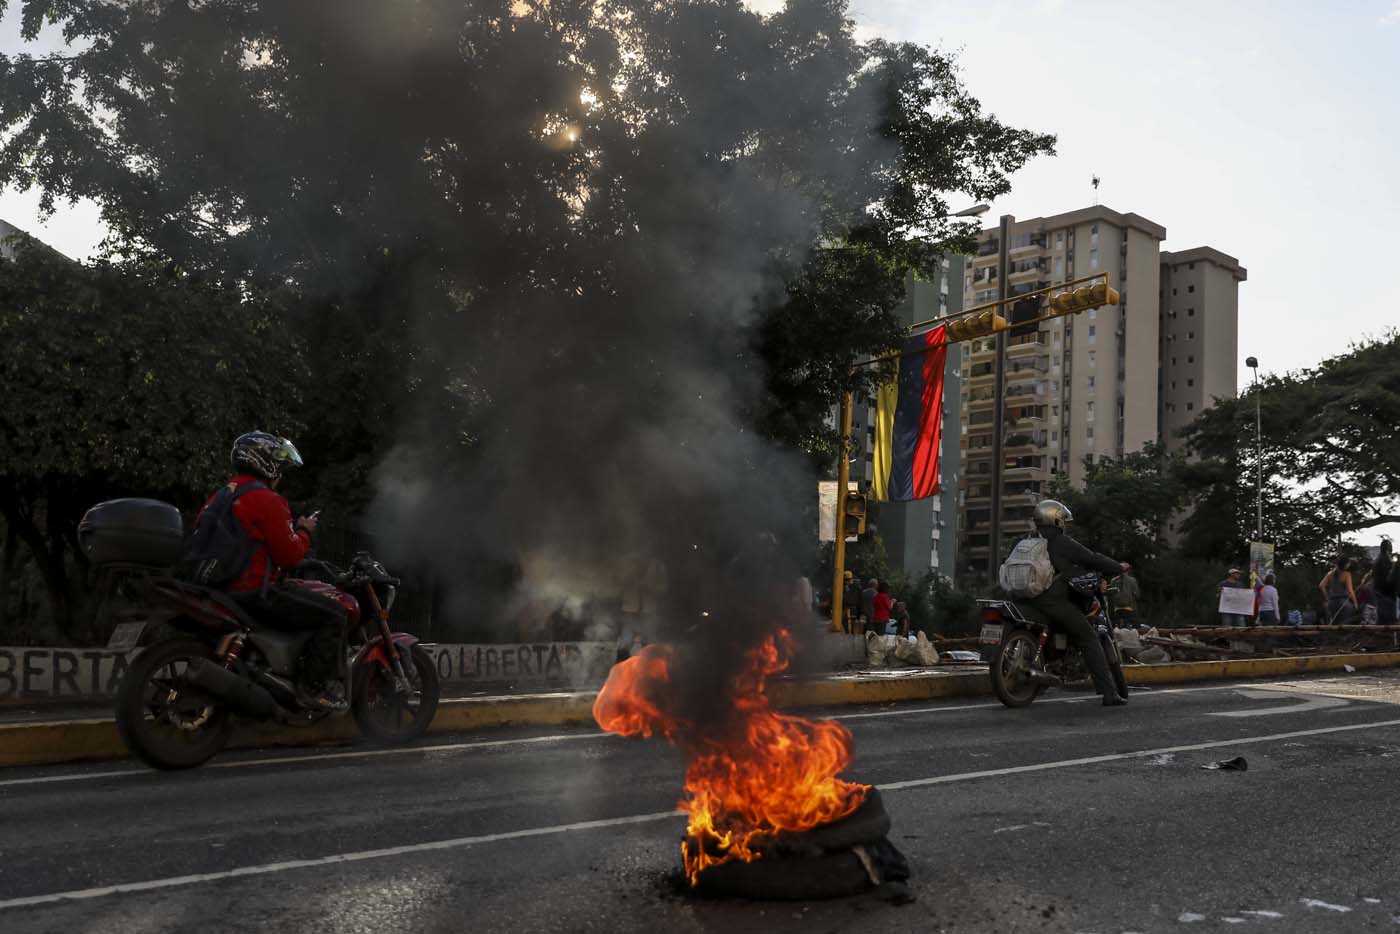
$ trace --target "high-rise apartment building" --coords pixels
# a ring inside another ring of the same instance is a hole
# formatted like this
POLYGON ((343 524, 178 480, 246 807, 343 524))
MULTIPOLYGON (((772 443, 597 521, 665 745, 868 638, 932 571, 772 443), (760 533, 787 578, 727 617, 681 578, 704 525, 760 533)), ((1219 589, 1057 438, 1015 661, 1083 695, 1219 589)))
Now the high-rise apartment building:
MULTIPOLYGON (((1212 327, 1191 329, 1193 346, 1214 341, 1213 351, 1178 354, 1177 368, 1200 367, 1202 372, 1178 378, 1182 392, 1199 390, 1204 395, 1180 400, 1180 414, 1194 413, 1210 395, 1233 395, 1236 350, 1234 285, 1243 279, 1243 270, 1228 256, 1206 247, 1177 254, 1161 253, 1166 228, 1139 215, 1096 206, 1064 214, 1009 222, 1006 296, 1013 296, 1105 271, 1120 294, 1120 303, 1040 323, 1036 332, 1008 338, 1004 365, 1000 537, 1003 553, 1027 530, 1031 512, 1054 474, 1064 474, 1072 484, 1082 482, 1085 458, 1115 458, 1163 437, 1163 409, 1163 385, 1171 386, 1169 348, 1185 346, 1175 333, 1177 319, 1167 318, 1165 277, 1176 278, 1179 257, 1184 275, 1201 276, 1192 293, 1212 296, 1208 313, 1204 301, 1193 314, 1209 315, 1212 327), (1227 377, 1221 361, 1229 360, 1227 377)), ((960 571, 986 573, 991 559, 995 338, 981 338, 961 344, 960 571)), ((999 227, 983 231, 977 253, 964 262, 964 308, 999 299, 999 227)))
POLYGON ((1161 330, 1159 404, 1160 437, 1170 450, 1180 446, 1180 431, 1218 398, 1232 398, 1236 392, 1236 376, 1239 364, 1237 324, 1238 306, 1238 284, 1246 280, 1247 272, 1236 259, 1207 246, 1161 255, 1160 292, 1161 330))
MULTIPOLYGON (((959 359, 955 348, 950 348, 945 366, 940 459, 940 493, 930 498, 911 502, 874 504, 870 516, 883 542, 890 565, 915 576, 931 569, 951 578, 956 566, 957 535, 958 453, 961 441, 959 426, 959 359)), ((906 279, 906 297, 898 313, 907 326, 961 311, 963 299, 961 280, 964 257, 953 256, 942 259, 932 277, 906 279)), ((875 410, 872 400, 856 399, 853 409, 851 479, 868 492, 874 471, 873 455, 875 410)))

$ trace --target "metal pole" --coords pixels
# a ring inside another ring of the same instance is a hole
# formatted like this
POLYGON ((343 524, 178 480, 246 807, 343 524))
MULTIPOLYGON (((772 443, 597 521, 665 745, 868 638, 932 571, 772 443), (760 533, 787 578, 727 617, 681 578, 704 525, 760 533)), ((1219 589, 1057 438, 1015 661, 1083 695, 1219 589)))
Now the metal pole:
MULTIPOLYGON (((1006 331, 998 331, 995 338, 994 373, 994 403, 992 429, 991 524, 988 569, 989 578, 995 581, 1000 561, 1001 539, 1001 512, 1003 460, 1003 441, 1005 390, 1003 375, 1006 350, 1006 331)), ((1007 299, 1009 231, 1014 219, 1010 214, 1000 217, 998 261, 998 295, 1001 300, 1007 299)))
POLYGON ((849 465, 852 443, 851 435, 852 425, 852 393, 848 390, 843 397, 841 408, 841 438, 838 457, 838 485, 836 501, 834 552, 834 576, 831 605, 832 609, 831 632, 844 632, 843 624, 845 541, 845 510, 849 480, 849 465))
POLYGON ((1260 395, 1256 366, 1254 370, 1254 387, 1256 398, 1256 455, 1257 477, 1256 517, 1256 541, 1263 542, 1262 529, 1262 425, 1260 403, 1260 395))

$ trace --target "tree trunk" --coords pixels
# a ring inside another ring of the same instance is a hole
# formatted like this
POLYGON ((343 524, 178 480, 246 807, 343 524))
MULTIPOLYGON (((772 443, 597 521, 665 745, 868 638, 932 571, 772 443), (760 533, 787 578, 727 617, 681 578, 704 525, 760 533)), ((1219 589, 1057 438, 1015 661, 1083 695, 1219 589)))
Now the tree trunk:
POLYGON ((32 508, 27 510, 14 490, 0 490, 0 514, 4 517, 8 529, 13 530, 29 549, 44 580, 54 624, 65 638, 72 632, 72 603, 64 557, 64 545, 61 534, 51 545, 34 520, 32 508))

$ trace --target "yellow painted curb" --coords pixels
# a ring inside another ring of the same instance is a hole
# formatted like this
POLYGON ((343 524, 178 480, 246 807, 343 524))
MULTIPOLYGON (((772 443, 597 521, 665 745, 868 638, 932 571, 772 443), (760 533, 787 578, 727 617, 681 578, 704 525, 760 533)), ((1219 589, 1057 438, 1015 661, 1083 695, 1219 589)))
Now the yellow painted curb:
MULTIPOLYGON (((990 695, 990 685, 985 669, 900 676, 870 676, 782 682, 774 685, 773 696, 781 707, 818 707, 888 703, 990 695)), ((50 764, 119 758, 126 756, 112 719, 86 719, 62 721, 0 724, 0 767, 50 764)), ((1128 684, 1143 685, 1233 679, 1266 678, 1324 672, 1400 667, 1400 652, 1212 661, 1125 666, 1128 684)), ((429 732, 458 732, 508 726, 555 726, 592 723, 591 709, 595 692, 450 699, 442 701, 429 732)), ((358 736, 352 717, 340 717, 306 729, 267 724, 243 724, 234 734, 229 748, 301 746, 352 741, 358 736)))

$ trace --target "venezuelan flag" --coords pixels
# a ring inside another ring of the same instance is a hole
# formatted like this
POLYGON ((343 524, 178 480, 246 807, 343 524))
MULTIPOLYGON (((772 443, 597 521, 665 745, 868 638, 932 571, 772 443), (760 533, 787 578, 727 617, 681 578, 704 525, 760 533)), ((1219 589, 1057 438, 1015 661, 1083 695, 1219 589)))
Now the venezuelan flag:
POLYGON ((878 391, 876 402, 874 469, 871 499, 878 501, 909 501, 934 496, 939 490, 938 472, 944 373, 947 346, 944 326, 908 338, 902 355, 896 360, 896 376, 878 391))

